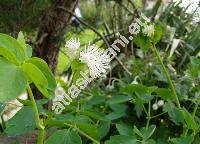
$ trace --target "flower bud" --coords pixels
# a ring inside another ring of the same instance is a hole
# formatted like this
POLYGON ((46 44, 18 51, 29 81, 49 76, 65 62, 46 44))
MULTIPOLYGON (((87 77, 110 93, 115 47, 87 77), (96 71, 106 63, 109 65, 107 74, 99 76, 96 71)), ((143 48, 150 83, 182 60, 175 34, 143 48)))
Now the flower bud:
POLYGON ((158 108, 158 104, 154 103, 152 106, 153 110, 157 110, 158 108))
POLYGON ((164 105, 164 101, 163 100, 159 100, 157 104, 160 108, 161 107, 164 105))

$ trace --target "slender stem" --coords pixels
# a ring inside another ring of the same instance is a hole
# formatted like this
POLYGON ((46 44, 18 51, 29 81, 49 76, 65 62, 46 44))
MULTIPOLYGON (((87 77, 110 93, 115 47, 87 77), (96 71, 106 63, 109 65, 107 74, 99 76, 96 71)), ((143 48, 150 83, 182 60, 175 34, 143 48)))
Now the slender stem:
MULTIPOLYGON (((195 118, 196 112, 198 108, 199 104, 199 102, 197 102, 194 108, 192 115, 193 118, 195 118)), ((189 130, 187 126, 186 132, 185 130, 184 136, 186 136, 189 130)))
POLYGON ((34 111, 35 123, 36 121, 36 126, 38 129, 38 140, 37 144, 43 144, 44 130, 44 126, 42 125, 40 121, 38 109, 36 103, 31 89, 29 85, 27 88, 27 91, 31 100, 32 106, 34 111))
POLYGON ((65 123, 65 125, 66 125, 74 129, 79 133, 92 141, 96 144, 100 144, 100 142, 99 142, 84 132, 75 126, 74 126, 70 124, 65 123))
POLYGON ((151 118, 151 102, 149 102, 149 104, 147 116, 147 120, 146 129, 148 129, 151 118))
MULTIPOLYGON (((195 117, 199 104, 199 100, 196 104, 192 114, 193 119, 195 119, 195 117)), ((195 133, 195 132, 194 131, 194 133, 195 133)))
POLYGON ((36 143, 40 144, 43 144, 44 138, 44 129, 38 129, 38 142, 36 143))
POLYGON ((199 103, 200 102, 197 102, 194 109, 192 114, 193 118, 195 117, 197 109, 198 109, 199 103))
POLYGON ((167 70, 160 56, 158 51, 157 50, 157 49, 154 44, 153 45, 152 49, 155 54, 156 55, 159 62, 160 63, 165 74, 167 79, 172 91, 174 97, 176 101, 177 106, 179 107, 177 108, 181 108, 181 107, 177 94, 173 83, 167 70))
POLYGON ((161 113, 151 117, 151 119, 156 118, 168 112, 163 112, 161 113))
POLYGON ((146 115, 148 115, 147 111, 144 105, 143 104, 143 108, 146 115))
POLYGON ((146 129, 148 129, 151 118, 147 117, 147 120, 146 129))

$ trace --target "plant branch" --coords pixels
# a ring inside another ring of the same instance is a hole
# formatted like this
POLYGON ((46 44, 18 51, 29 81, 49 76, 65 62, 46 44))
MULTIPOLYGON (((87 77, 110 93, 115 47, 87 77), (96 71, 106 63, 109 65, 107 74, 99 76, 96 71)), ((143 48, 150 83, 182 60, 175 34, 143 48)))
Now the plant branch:
POLYGON ((151 100, 149 103, 147 116, 147 120, 146 129, 148 129, 151 118, 151 100))
POLYGON ((33 111, 34 109, 34 114, 36 125, 36 126, 38 129, 38 140, 37 144, 43 144, 44 130, 45 127, 42 125, 40 120, 39 115, 38 109, 36 103, 31 89, 29 85, 28 84, 27 91, 28 93, 32 103, 33 111))
POLYGON ((156 118, 168 112, 163 112, 161 113, 151 117, 151 119, 156 118))
POLYGON ((155 48, 155 44, 154 43, 152 49, 158 60, 161 65, 166 77, 172 91, 174 97, 176 101, 176 103, 178 107, 178 108, 182 108, 181 107, 178 96, 177 95, 174 85, 166 68, 162 60, 156 47, 155 48))
POLYGON ((65 125, 66 125, 74 129, 79 133, 92 141, 96 144, 101 144, 99 142, 84 132, 78 128, 70 124, 65 123, 65 125))
POLYGON ((115 58, 117 61, 122 67, 129 75, 133 75, 132 74, 125 66, 124 64, 123 66, 123 64, 119 58, 115 57, 115 58))

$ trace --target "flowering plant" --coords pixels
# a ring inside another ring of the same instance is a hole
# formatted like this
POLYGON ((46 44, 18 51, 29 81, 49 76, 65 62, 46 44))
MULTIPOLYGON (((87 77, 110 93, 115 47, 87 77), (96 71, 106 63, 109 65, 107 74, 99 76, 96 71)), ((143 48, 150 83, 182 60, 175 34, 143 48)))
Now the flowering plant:
MULTIPOLYGON (((17 39, 4 34, 0 34, 0 115, 2 116, 0 122, 0 128, 1 134, 11 137, 22 135, 28 132, 37 133, 38 139, 38 144, 88 144, 92 143, 97 144, 103 143, 108 144, 161 144, 165 143, 176 144, 199 144, 200 123, 199 118, 200 87, 199 86, 200 75, 199 46, 200 28, 192 23, 187 25, 185 19, 177 26, 178 21, 184 16, 178 11, 173 12, 170 5, 167 11, 170 16, 162 16, 153 23, 141 14, 141 19, 137 18, 131 19, 131 24, 124 33, 114 33, 115 37, 105 36, 105 43, 109 48, 105 50, 100 48, 96 45, 90 44, 86 45, 84 49, 81 49, 81 44, 79 39, 71 39, 66 42, 65 47, 65 53, 70 60, 70 67, 67 72, 68 76, 64 71, 63 76, 55 78, 48 66, 43 60, 32 56, 32 49, 25 41, 24 35, 20 32, 17 39), (6 113, 5 108, 13 98, 17 100, 22 104, 21 108, 14 117, 5 122, 3 115, 6 113), (31 89, 32 84, 44 95, 43 99, 35 99, 31 89), (28 93, 29 99, 23 100, 17 96, 25 91, 28 93), (107 78, 99 77, 106 74, 107 78), (110 67, 110 62, 113 58, 113 61, 110 67), (92 83, 95 78, 97 80, 92 83)), ((151 14, 152 20, 155 15, 155 9, 151 14)), ((131 16, 136 13, 126 9, 131 12, 131 16)))

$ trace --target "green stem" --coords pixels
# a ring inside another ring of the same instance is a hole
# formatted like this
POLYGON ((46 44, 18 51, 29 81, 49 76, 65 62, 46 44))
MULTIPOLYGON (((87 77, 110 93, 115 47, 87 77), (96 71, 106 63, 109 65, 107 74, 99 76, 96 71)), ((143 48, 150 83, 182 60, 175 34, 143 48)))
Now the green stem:
POLYGON ((44 128, 42 129, 38 129, 38 142, 36 143, 40 144, 43 144, 44 138, 44 128))
MULTIPOLYGON (((192 116, 194 118, 195 118, 196 112, 198 108, 199 104, 199 102, 197 102, 193 111, 192 116)), ((186 136, 189 130, 188 127, 185 132, 184 136, 186 136)))
POLYGON ((35 123, 36 121, 36 126, 38 129, 38 139, 37 144, 43 144, 44 130, 44 126, 42 125, 40 121, 38 109, 36 103, 31 89, 29 85, 27 88, 27 89, 29 96, 31 100, 32 106, 34 111, 35 123))
POLYGON ((156 118, 168 112, 163 112, 161 113, 151 117, 151 119, 156 118))
POLYGON ((100 142, 99 142, 90 136, 86 134, 86 133, 82 131, 78 128, 70 124, 65 123, 65 125, 66 125, 74 129, 79 133, 92 141, 96 144, 100 144, 100 142))
POLYGON ((146 129, 148 129, 151 118, 151 102, 149 102, 149 104, 147 116, 147 120, 146 129))
POLYGON ((146 115, 148 115, 147 111, 144 105, 143 104, 143 108, 146 115))
POLYGON ((192 114, 193 118, 195 117, 197 109, 198 109, 199 103, 198 101, 197 104, 196 104, 192 114))
POLYGON ((160 63, 165 74, 167 79, 172 91, 174 97, 176 101, 176 103, 178 107, 178 108, 182 108, 181 107, 177 94, 173 83, 167 70, 160 56, 158 51, 157 50, 157 49, 154 44, 153 45, 152 49, 156 56, 159 62, 160 63))

